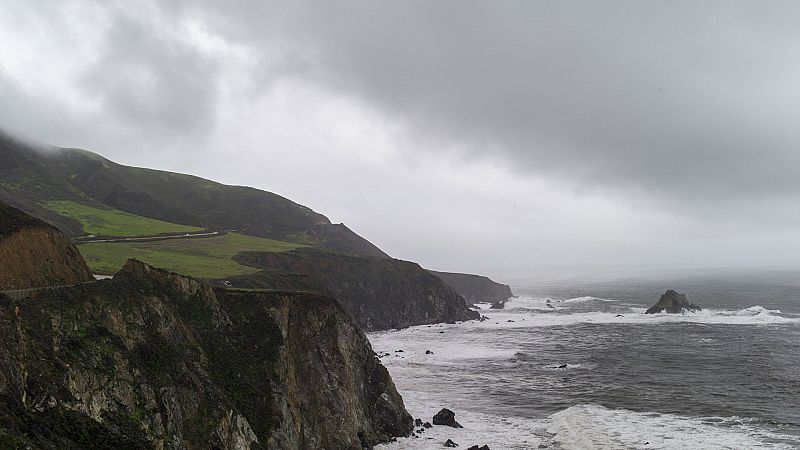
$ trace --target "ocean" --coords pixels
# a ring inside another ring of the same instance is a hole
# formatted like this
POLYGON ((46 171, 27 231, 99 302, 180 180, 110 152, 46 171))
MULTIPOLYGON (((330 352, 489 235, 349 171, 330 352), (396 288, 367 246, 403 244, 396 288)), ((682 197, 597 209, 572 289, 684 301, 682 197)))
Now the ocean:
POLYGON ((368 334, 374 349, 380 355, 412 415, 428 422, 443 407, 453 410, 464 429, 436 426, 417 437, 403 438, 380 449, 439 449, 448 438, 463 448, 481 444, 496 449, 624 449, 800 448, 800 271, 733 271, 701 275, 657 276, 599 281, 527 281, 511 286, 517 296, 502 310, 482 309, 488 321, 426 326, 368 334), (642 313, 668 289, 674 289, 704 309, 695 313, 646 315, 642 313))

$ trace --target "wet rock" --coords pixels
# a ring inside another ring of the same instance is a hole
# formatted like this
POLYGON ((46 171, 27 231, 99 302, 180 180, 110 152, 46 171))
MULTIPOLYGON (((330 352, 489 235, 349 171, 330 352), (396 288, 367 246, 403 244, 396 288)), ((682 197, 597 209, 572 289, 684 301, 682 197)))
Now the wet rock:
POLYGON ((485 316, 482 315, 479 320, 481 322, 483 322, 489 319, 489 317, 485 316))
POLYGON ((432 428, 433 425, 429 422, 426 421, 423 425, 423 428, 432 428))
POLYGON ((614 317, 625 317, 621 314, 618 314, 614 317))
POLYGON ((396 350, 395 353, 401 353, 404 351, 402 350, 396 350))
POLYGON ((669 290, 663 295, 662 295, 658 302, 647 310, 644 314, 651 314, 660 313, 665 310, 667 313, 676 314, 690 312, 701 311, 700 307, 692 303, 688 302, 685 295, 680 294, 673 290, 669 290))
POLYGON ((487 444, 479 447, 478 445, 474 445, 470 447, 466 450, 490 450, 490 449, 487 444))
POLYGON ((415 418, 414 425, 417 427, 421 427, 423 424, 422 420, 418 418, 416 420, 415 418))
POLYGON ((444 443, 444 447, 454 448, 459 446, 458 445, 458 444, 454 442, 450 439, 446 439, 448 440, 444 443))
POLYGON ((567 368, 567 364, 566 363, 561 365, 560 365, 555 368, 562 369, 567 368))
POLYGON ((509 323, 512 323, 516 321, 510 319, 506 321, 509 323))
POLYGON ((433 355, 433 352, 429 350, 426 350, 425 354, 431 355, 432 353, 433 355))
POLYGON ((433 425, 441 425, 448 426, 456 428, 463 428, 459 423, 455 421, 455 413, 447 408, 442 408, 433 418, 433 425))

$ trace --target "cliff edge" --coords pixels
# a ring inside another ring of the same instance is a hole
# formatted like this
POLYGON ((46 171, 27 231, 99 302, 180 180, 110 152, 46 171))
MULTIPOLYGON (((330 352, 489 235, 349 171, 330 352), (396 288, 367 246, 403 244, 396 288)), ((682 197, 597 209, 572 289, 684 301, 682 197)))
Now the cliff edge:
POLYGON ((394 259, 363 257, 331 253, 313 249, 300 249, 282 253, 242 252, 234 258, 239 263, 264 270, 255 274, 231 278, 226 280, 236 286, 252 288, 292 289, 327 293, 337 299, 360 327, 366 331, 380 330, 443 322, 451 323, 480 318, 479 312, 470 310, 462 297, 440 279, 423 269, 416 263, 394 259))
POLYGON ((40 220, 34 218, 13 207, 0 202, 0 290, 12 290, 61 285, 69 285, 93 280, 90 270, 74 245, 54 227, 40 220))
POLYGON ((190 278, 155 269, 141 262, 131 261, 112 280, 37 292, 34 298, 16 302, 0 295, 0 447, 63 448, 284 449, 324 448, 359 449, 408 434, 414 426, 390 377, 374 353, 366 337, 334 299, 313 293, 240 291, 211 287, 190 278))
POLYGON ((508 285, 498 283, 487 277, 478 275, 458 273, 441 272, 429 270, 429 272, 441 279, 463 297, 469 303, 491 303, 493 309, 502 308, 507 300, 515 296, 508 285))

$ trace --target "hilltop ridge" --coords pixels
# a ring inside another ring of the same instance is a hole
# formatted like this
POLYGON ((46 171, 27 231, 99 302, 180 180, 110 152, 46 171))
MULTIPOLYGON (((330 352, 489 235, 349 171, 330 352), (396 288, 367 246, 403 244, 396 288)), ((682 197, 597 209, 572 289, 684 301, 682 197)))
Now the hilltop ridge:
POLYGON ((191 175, 121 165, 88 150, 51 147, 41 149, 0 132, 0 199, 54 225, 71 237, 86 234, 79 221, 46 207, 48 200, 70 201, 91 207, 117 210, 151 219, 212 230, 238 230, 250 235, 313 246, 332 251, 366 256, 389 257, 383 251, 342 224, 334 224, 325 216, 274 193, 249 187, 227 185, 191 175))

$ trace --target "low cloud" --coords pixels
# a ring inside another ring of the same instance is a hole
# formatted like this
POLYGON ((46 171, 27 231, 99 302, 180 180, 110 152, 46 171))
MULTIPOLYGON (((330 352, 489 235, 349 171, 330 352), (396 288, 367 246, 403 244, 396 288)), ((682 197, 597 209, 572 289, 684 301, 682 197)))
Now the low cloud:
MULTIPOLYGON (((361 217, 361 231, 402 252, 411 237, 403 235, 402 215, 384 223, 360 210, 358 202, 346 200, 361 188, 395 205, 409 189, 381 183, 390 178, 401 184, 422 181, 410 175, 435 162, 443 167, 425 172, 446 179, 449 170, 481 176, 480 167, 492 167, 491 180, 514 180, 509 185, 529 195, 546 191, 565 202, 556 217, 569 221, 585 209, 618 216, 603 219, 602 233, 588 225, 574 229, 574 240, 556 232, 561 225, 529 219, 518 226, 537 227, 575 255, 562 255, 562 262, 590 258, 600 262, 634 230, 642 230, 636 249, 625 250, 628 261, 643 261, 663 247, 689 249, 706 244, 715 248, 748 236, 790 239, 800 219, 793 206, 800 198, 800 84, 799 29, 794 20, 800 12, 797 2, 506 2, 348 2, 332 4, 261 2, 182 2, 129 4, 119 1, 92 7, 80 2, 55 2, 48 7, 15 1, 0 15, 0 48, 7 56, 0 64, 0 97, 3 101, 2 125, 56 144, 85 146, 126 162, 177 169, 188 167, 198 174, 253 184, 287 195, 346 221, 361 217), (287 170, 308 170, 290 159, 302 153, 325 161, 315 173, 303 172, 323 183, 340 183, 341 196, 317 192, 288 174, 259 177, 234 167, 236 160, 268 165, 280 160, 287 170), (358 187, 331 173, 350 170, 349 179, 363 180, 358 187)), ((462 179, 437 187, 444 197, 438 204, 421 197, 413 211, 448 216, 450 231, 436 232, 422 247, 402 256, 449 261, 439 254, 467 255, 449 241, 436 248, 438 238, 481 234, 469 221, 471 185, 462 179)), ((498 192, 478 203, 490 213, 482 225, 488 232, 508 233, 508 213, 544 205, 498 192)), ((551 242, 526 237, 521 253, 549 248, 551 242)), ((764 257, 772 251, 754 244, 747 250, 764 257)), ((491 252, 482 247, 468 254, 475 259, 491 252)), ((519 263, 525 256, 508 256, 519 263)))

